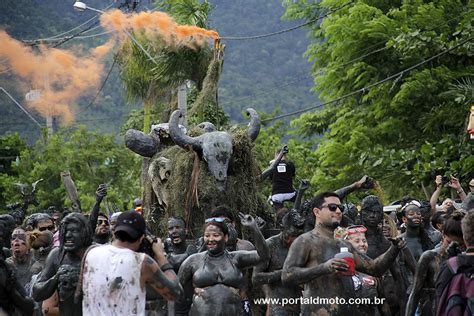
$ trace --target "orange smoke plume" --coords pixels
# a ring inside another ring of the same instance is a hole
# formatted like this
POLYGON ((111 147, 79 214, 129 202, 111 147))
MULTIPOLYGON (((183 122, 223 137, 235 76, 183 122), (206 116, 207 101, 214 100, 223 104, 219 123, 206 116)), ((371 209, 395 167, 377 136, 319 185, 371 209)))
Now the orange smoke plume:
POLYGON ((125 30, 143 31, 147 37, 160 36, 167 45, 174 46, 184 45, 190 47, 200 46, 210 38, 216 39, 220 36, 216 31, 204 29, 196 26, 182 25, 178 25, 171 16, 163 12, 141 12, 137 14, 127 15, 116 9, 107 12, 101 16, 101 23, 104 28, 121 32, 125 30))
POLYGON ((40 47, 39 52, 35 52, 29 47, 12 38, 5 31, 0 31, 0 57, 11 71, 24 81, 25 90, 34 89, 40 90, 41 95, 27 104, 44 117, 51 116, 58 116, 66 123, 72 122, 74 116, 71 107, 79 97, 98 85, 103 69, 101 61, 105 54, 110 51, 113 46, 111 41, 92 50, 90 56, 80 56, 69 51, 52 48, 40 47))

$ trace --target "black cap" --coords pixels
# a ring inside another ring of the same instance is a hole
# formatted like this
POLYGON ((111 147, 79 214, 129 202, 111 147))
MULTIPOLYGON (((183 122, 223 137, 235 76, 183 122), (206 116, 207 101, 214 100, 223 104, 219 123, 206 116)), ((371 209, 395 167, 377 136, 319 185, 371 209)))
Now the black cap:
POLYGON ((124 212, 118 216, 117 221, 114 232, 123 231, 127 233, 130 237, 134 239, 138 238, 146 233, 146 223, 142 215, 134 211, 128 211, 124 212))

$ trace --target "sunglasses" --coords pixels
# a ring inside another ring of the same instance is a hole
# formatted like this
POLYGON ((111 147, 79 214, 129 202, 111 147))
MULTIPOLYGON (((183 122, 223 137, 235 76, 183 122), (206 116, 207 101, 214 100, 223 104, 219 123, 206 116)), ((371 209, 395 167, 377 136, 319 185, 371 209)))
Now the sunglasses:
POLYGON ((48 230, 53 231, 55 227, 53 226, 55 225, 49 225, 51 226, 43 227, 38 228, 39 231, 43 231, 48 230))
POLYGON ((209 218, 205 220, 205 223, 215 222, 222 223, 227 223, 228 221, 228 219, 223 217, 211 217, 213 218, 209 218))
POLYGON ((348 235, 360 233, 364 233, 368 230, 367 229, 365 226, 361 225, 355 225, 351 226, 350 225, 347 229, 346 227, 347 235, 348 235))
POLYGON ((326 205, 322 205, 321 209, 326 207, 332 212, 338 211, 336 210, 339 209, 342 213, 343 209, 343 207, 341 204, 331 203, 330 203, 326 205))
POLYGON ((26 241, 26 234, 12 234, 11 236, 11 240, 15 240, 18 239, 24 241, 26 241))
POLYGON ((109 221, 107 220, 98 220, 97 223, 98 226, 104 224, 107 226, 109 226, 109 221))

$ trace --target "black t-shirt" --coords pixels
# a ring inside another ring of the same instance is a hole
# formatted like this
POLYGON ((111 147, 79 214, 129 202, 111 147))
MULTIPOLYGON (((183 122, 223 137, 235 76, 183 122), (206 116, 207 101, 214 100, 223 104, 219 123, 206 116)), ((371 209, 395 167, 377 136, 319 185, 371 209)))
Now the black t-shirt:
POLYGON ((293 178, 295 175, 295 167, 292 161, 281 160, 272 172, 271 178, 272 180, 272 195, 283 193, 291 193, 295 191, 293 187, 293 178))

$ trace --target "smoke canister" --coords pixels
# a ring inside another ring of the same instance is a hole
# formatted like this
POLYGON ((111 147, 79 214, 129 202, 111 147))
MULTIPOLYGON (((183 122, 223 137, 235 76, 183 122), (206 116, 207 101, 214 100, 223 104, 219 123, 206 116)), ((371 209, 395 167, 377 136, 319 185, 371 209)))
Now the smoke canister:
POLYGON ((349 267, 347 271, 338 271, 337 274, 339 275, 346 276, 350 276, 355 275, 355 267, 354 258, 353 254, 349 252, 347 247, 341 247, 340 249, 340 253, 335 254, 335 258, 339 258, 344 259, 349 267))

